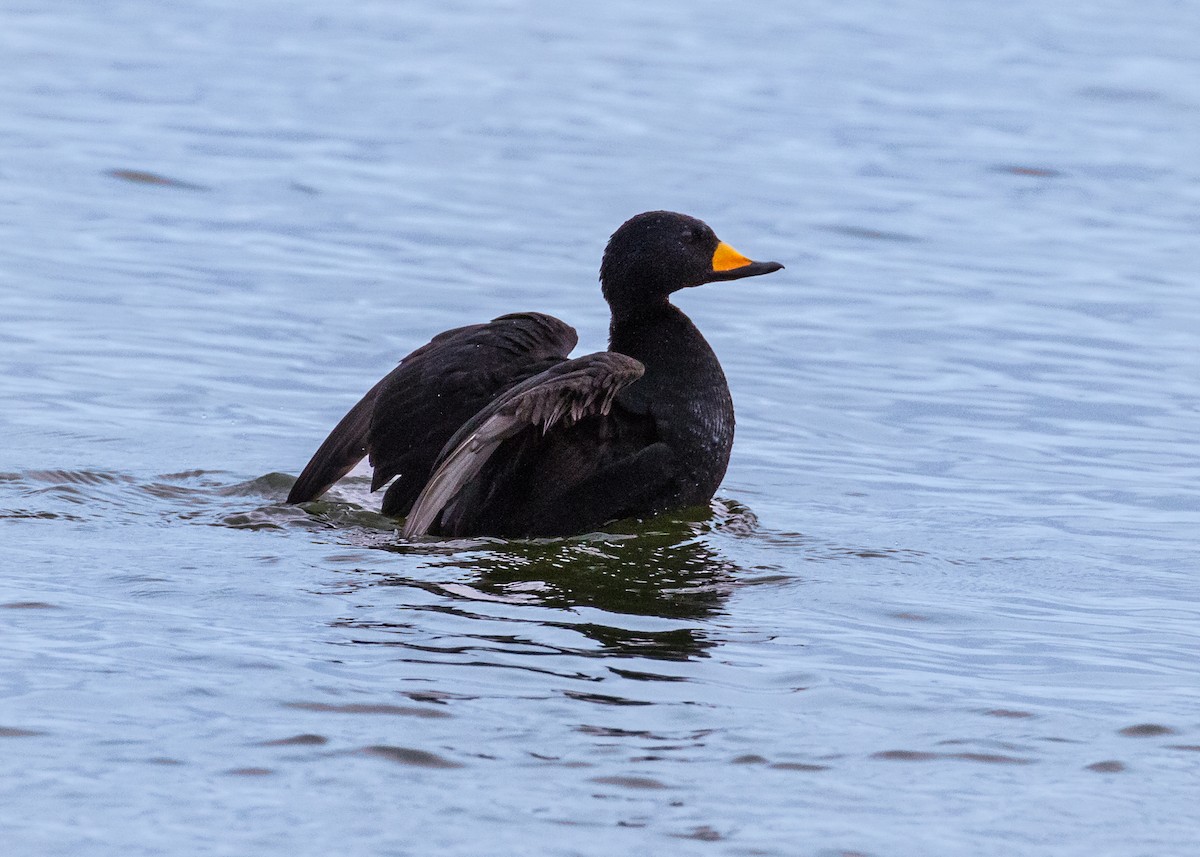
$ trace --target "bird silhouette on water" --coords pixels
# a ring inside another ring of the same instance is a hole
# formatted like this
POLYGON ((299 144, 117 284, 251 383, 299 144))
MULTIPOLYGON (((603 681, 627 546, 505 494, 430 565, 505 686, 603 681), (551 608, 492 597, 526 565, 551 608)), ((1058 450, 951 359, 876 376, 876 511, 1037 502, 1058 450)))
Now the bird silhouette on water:
POLYGON ((706 223, 682 214, 657 210, 632 217, 611 236, 599 270, 602 290, 611 311, 609 350, 569 359, 578 339, 575 329, 555 317, 539 313, 519 313, 443 332, 408 356, 353 407, 324 441, 292 487, 287 502, 302 503, 319 497, 367 455, 373 468, 372 492, 391 481, 381 503, 384 515, 405 517, 404 536, 557 536, 588 532, 614 520, 706 504, 718 488, 728 464, 734 433, 734 411, 724 373, 713 351, 691 320, 668 300, 679 289, 775 272, 782 264, 751 261, 720 240, 706 223))

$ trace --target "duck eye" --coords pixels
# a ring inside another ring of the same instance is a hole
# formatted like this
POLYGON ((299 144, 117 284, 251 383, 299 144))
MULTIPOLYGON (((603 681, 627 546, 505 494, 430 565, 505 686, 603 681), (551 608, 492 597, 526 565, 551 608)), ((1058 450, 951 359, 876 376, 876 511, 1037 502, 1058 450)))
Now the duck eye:
POLYGON ((699 239, 700 236, 698 230, 691 228, 683 230, 682 237, 683 241, 689 244, 696 243, 699 239))

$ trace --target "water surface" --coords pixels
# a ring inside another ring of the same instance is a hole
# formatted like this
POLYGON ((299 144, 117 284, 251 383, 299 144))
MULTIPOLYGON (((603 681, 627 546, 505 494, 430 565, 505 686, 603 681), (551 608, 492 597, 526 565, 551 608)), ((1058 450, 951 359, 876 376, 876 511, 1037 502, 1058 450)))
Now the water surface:
POLYGON ((2 12, 0 198, 0 630, 0 825, 10 854, 293 854, 1188 855, 1200 845, 1200 588, 1200 303, 1196 283, 1200 210, 1198 14, 1187 4, 818 4, 659 4, 194 2, 8 3, 2 12), (710 517, 663 519, 564 541, 404 544, 358 476, 306 510, 281 505, 293 477, 338 417, 401 356, 445 328, 527 308, 557 313, 580 328, 582 351, 603 347, 607 321, 595 276, 606 236, 630 214, 656 207, 697 214, 742 252, 789 266, 772 277, 690 291, 679 298, 722 358, 739 413, 735 457, 710 517))

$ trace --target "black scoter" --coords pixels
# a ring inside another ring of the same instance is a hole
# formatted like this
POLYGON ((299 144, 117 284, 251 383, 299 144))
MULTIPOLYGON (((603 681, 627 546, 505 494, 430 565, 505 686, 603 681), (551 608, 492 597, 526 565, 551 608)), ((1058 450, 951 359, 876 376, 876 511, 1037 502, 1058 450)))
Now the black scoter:
POLYGON ((613 520, 705 504, 712 498, 726 471, 734 435, 734 409, 724 374, 712 349, 689 318, 668 300, 679 289, 775 272, 782 264, 752 261, 719 240, 707 223, 682 214, 657 210, 632 217, 611 236, 600 267, 601 289, 611 311, 609 350, 569 359, 578 338, 574 329, 554 316, 522 312, 443 332, 405 358, 346 414, 313 456, 290 491, 288 503, 302 503, 319 497, 367 455, 374 468, 372 491, 392 480, 382 502, 383 514, 405 518, 404 536, 561 536, 591 531, 613 520))

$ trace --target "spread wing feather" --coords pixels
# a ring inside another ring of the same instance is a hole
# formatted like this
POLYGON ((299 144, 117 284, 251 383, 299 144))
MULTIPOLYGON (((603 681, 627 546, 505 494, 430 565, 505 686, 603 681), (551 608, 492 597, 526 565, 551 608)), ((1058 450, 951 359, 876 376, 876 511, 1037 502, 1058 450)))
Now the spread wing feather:
POLYGON ((288 503, 298 503, 317 498, 368 454, 374 469, 372 490, 397 477, 385 496, 383 512, 392 516, 406 513, 424 484, 440 451, 459 428, 498 394, 526 378, 564 360, 578 340, 575 330, 557 318, 537 312, 503 315, 486 324, 471 325, 444 332, 403 359, 400 364, 365 395, 338 424, 307 465, 289 494, 288 503))
POLYGON ((406 538, 426 534, 433 528, 442 512, 453 504, 460 492, 477 476, 494 453, 505 441, 532 427, 547 435, 557 426, 568 426, 588 416, 608 414, 618 392, 642 376, 645 368, 638 360, 613 352, 600 352, 560 363, 516 385, 497 397, 468 421, 446 444, 430 478, 417 498, 406 521, 404 532, 406 538))
POLYGON ((320 497, 335 483, 353 469, 368 454, 367 441, 372 414, 379 391, 391 376, 389 375, 376 384, 339 422, 324 441, 302 471, 290 490, 287 500, 289 504, 303 503, 320 497))

